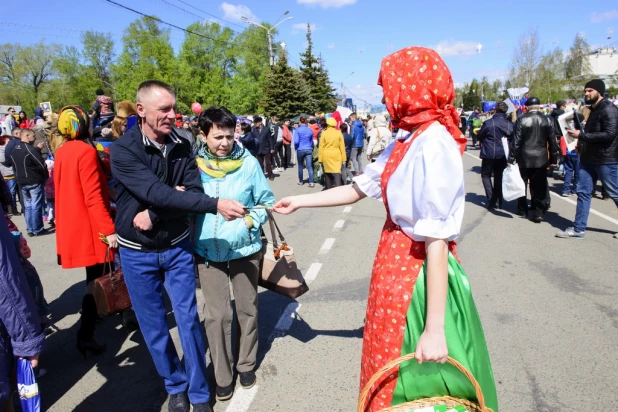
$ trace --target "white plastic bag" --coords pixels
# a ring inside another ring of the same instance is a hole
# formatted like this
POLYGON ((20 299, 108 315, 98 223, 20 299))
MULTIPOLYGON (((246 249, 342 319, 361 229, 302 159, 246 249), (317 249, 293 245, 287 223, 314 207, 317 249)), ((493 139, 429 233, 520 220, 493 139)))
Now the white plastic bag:
POLYGON ((502 186, 503 198, 507 201, 511 201, 519 198, 525 196, 526 190, 525 184, 521 176, 518 165, 508 165, 503 174, 502 186))

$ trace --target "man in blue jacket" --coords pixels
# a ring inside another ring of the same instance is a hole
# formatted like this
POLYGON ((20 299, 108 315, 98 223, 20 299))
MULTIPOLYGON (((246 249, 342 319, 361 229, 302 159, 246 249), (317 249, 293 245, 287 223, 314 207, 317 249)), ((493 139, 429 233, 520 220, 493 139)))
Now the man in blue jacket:
POLYGON ((512 141, 514 128, 513 123, 506 119, 506 114, 508 107, 505 102, 500 102, 496 107, 496 114, 490 119, 483 123, 478 136, 478 140, 481 145, 480 157, 482 160, 481 175, 487 198, 487 209, 501 208, 502 204, 502 178, 503 172, 506 167, 507 161, 502 142, 502 138, 506 137, 510 143, 512 141), (491 179, 492 174, 494 177, 493 185, 491 179))
POLYGON ((352 130, 351 134, 353 139, 354 139, 351 152, 351 157, 353 165, 355 170, 354 173, 358 174, 362 172, 362 157, 365 135, 365 129, 361 121, 357 119, 357 113, 351 113, 350 118, 352 130))
POLYGON ((137 126, 130 129, 111 146, 111 166, 116 185, 118 214, 115 222, 125 279, 141 330, 158 372, 164 380, 166 390, 170 395, 169 412, 188 412, 192 403, 194 412, 212 411, 209 405, 210 392, 206 379, 205 348, 197 311, 195 273, 187 218, 189 213, 220 213, 225 220, 241 219, 245 214, 242 204, 232 200, 212 198, 204 194, 190 143, 174 131, 176 99, 172 87, 160 81, 151 80, 143 83, 138 87, 136 108, 139 118, 137 126), (163 298, 163 285, 171 300, 184 354, 184 365, 180 361, 167 327, 166 310, 163 298))
MULTIPOLYGON (((22 357, 30 359, 33 367, 37 367, 39 355, 45 347, 45 336, 40 327, 40 319, 30 290, 19 260, 16 249, 5 219, 0 219, 0 410, 12 410, 11 396, 15 389, 11 384, 11 376, 15 368, 14 357, 22 357)), ((0 206, 0 211, 3 217, 5 213, 0 206)))

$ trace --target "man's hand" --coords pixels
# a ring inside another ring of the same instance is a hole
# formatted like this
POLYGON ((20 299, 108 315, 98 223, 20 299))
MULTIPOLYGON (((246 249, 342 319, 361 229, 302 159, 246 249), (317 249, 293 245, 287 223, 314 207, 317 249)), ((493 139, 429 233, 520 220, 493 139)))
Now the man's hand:
POLYGON ((276 151, 273 150, 271 150, 270 153, 272 154, 276 151))
POLYGON ((568 134, 574 138, 579 138, 581 131, 579 130, 568 129, 567 132, 568 134))
POLYGON ((118 246, 117 234, 116 233, 106 236, 108 247, 112 249, 117 249, 119 245, 118 246))
POLYGON ((140 231, 147 231, 153 229, 153 224, 149 215, 148 208, 136 215, 133 221, 133 226, 140 231))
POLYGON ((231 221, 236 219, 241 218, 247 214, 245 210, 243 205, 237 201, 228 199, 219 199, 217 205, 217 210, 223 217, 227 221, 231 221))
POLYGON ((40 353, 33 356, 28 357, 24 357, 24 358, 29 360, 33 369, 36 369, 38 366, 39 361, 40 353))
POLYGON ((178 191, 182 191, 183 192, 185 191, 185 187, 183 186, 177 186, 174 188, 178 191))
POLYGON ((37 146, 39 149, 43 149, 44 145, 44 143, 42 142, 38 144, 37 145, 37 146))

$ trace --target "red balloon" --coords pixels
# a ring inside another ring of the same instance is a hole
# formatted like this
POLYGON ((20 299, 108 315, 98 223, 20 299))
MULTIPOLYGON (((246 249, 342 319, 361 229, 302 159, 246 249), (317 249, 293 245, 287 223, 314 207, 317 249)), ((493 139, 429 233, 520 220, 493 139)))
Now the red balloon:
POLYGON ((202 107, 200 103, 196 102, 193 102, 191 106, 191 110, 196 114, 200 114, 202 111, 202 107))

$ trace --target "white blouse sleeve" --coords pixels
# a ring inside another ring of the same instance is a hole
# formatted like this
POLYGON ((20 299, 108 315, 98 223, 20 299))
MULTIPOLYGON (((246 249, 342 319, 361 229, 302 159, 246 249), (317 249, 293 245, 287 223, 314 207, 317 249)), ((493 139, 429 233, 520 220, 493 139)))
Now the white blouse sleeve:
POLYGON ((386 148, 376 160, 375 162, 371 163, 365 167, 362 174, 354 177, 354 181, 359 189, 369 197, 382 202, 381 176, 395 144, 393 142, 386 148))
POLYGON ((448 132, 435 134, 426 137, 416 152, 410 157, 406 156, 391 179, 387 193, 390 213, 394 222, 399 225, 406 234, 417 241, 424 241, 426 237, 453 240, 457 238, 461 230, 465 201, 463 162, 457 145, 448 132), (394 188, 392 194, 390 188, 394 188))

